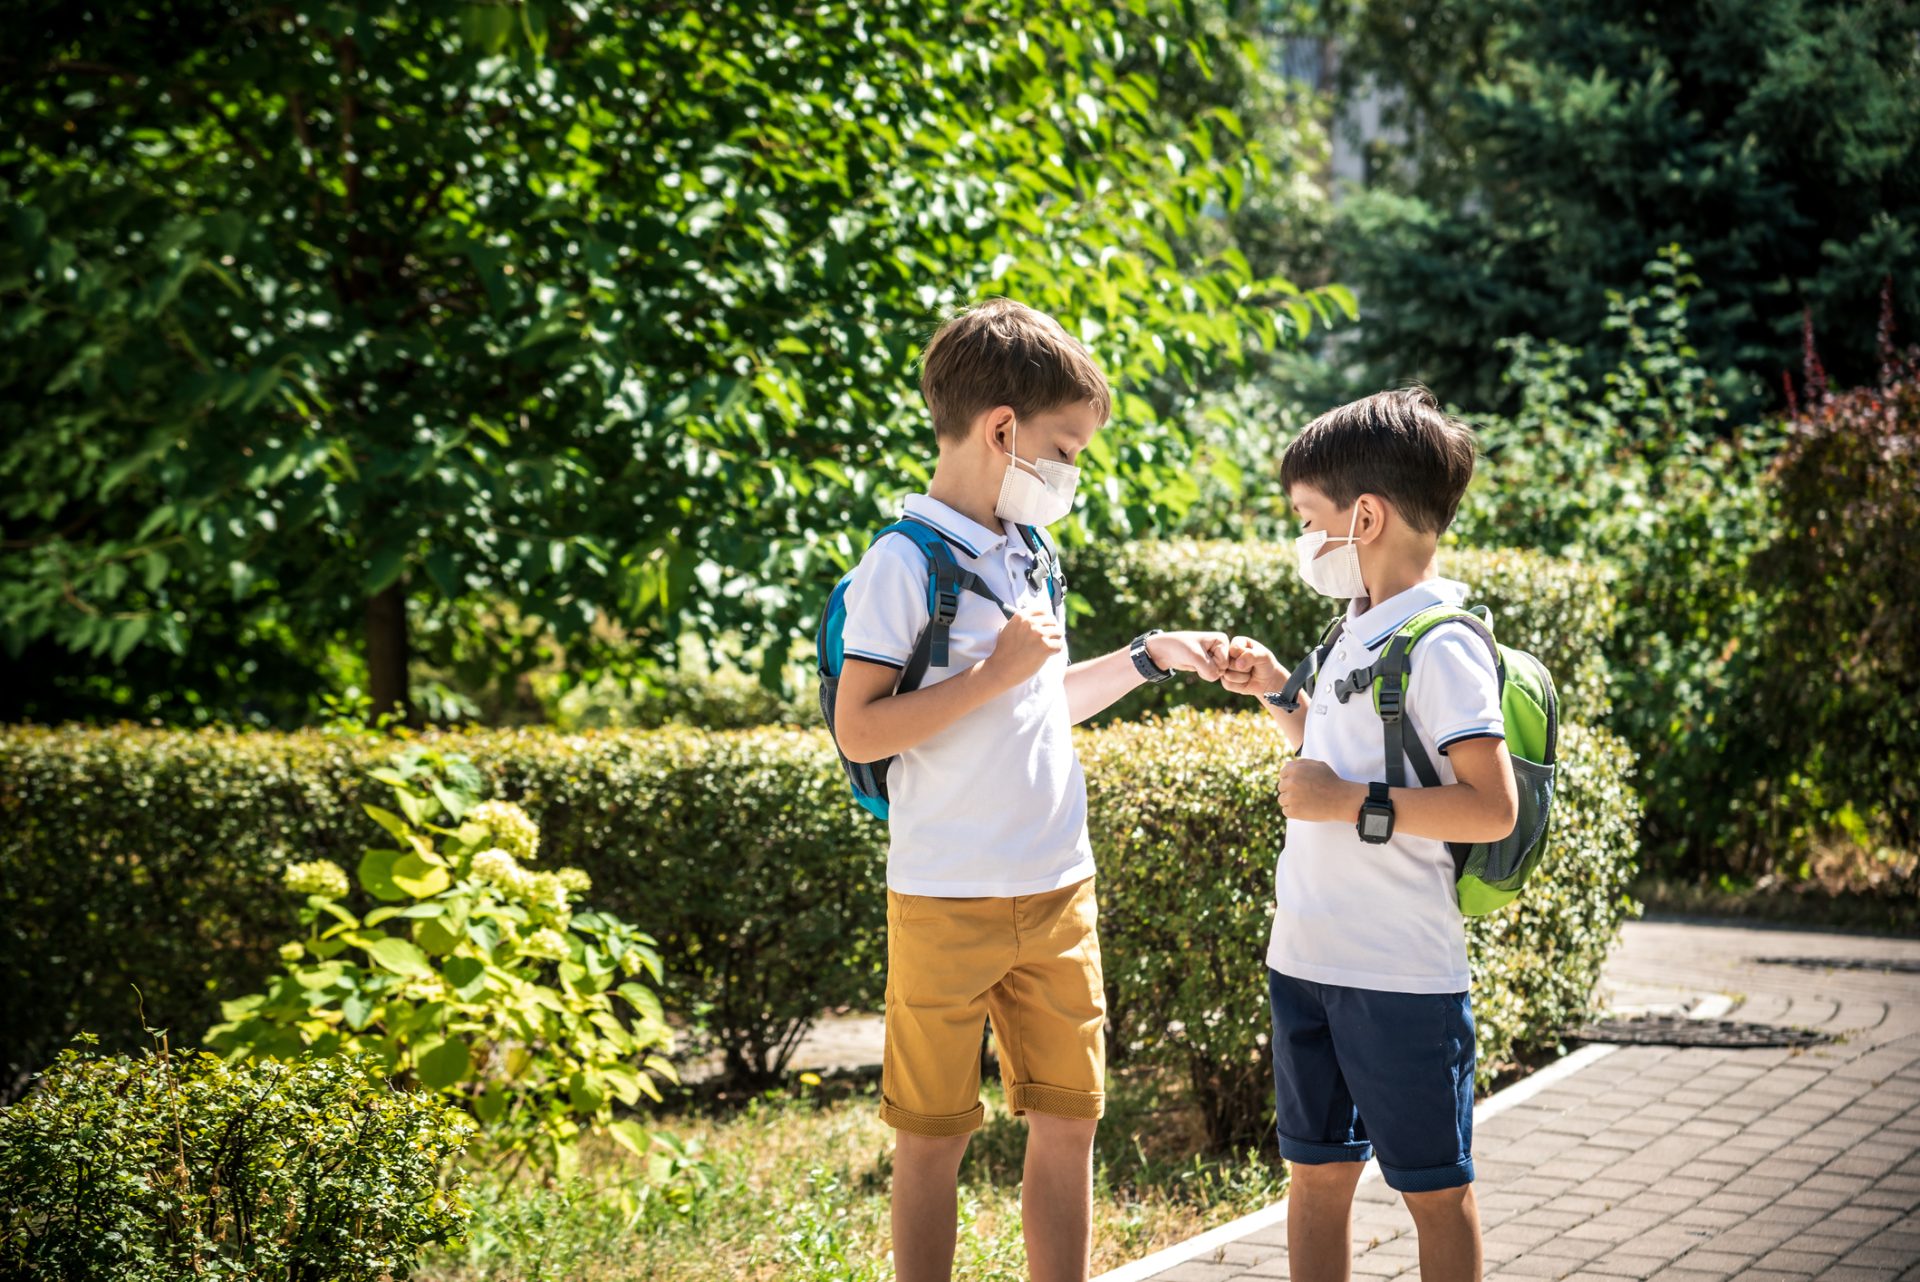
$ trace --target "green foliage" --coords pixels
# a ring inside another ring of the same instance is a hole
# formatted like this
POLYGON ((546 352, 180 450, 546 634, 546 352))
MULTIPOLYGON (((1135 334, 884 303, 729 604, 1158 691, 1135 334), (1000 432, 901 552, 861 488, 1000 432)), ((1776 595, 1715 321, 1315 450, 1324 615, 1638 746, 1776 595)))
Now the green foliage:
MULTIPOLYGON (((1285 742, 1265 713, 1217 714, 1182 707, 1161 718, 1117 724, 1080 740, 1089 784, 1090 825, 1101 868, 1102 946, 1116 1056, 1168 1066, 1186 1077, 1216 1146, 1256 1141, 1268 1133, 1272 1117, 1269 1013, 1260 970, 1272 914, 1274 862, 1284 843, 1284 822, 1273 796, 1285 742)), ((1562 1032, 1590 1012, 1605 955, 1632 906, 1625 892, 1636 863, 1637 800, 1628 786, 1632 755, 1605 730, 1563 723, 1554 836, 1539 873, 1511 908, 1466 923, 1473 968, 1480 1085, 1521 1057, 1556 1045, 1562 1032)))
POLYGON ((185 1277, 273 1282, 378 1282, 411 1276, 421 1247, 458 1240, 469 1217, 459 1163, 471 1124, 439 1098, 394 1089, 380 1080, 377 1062, 337 1056, 294 1063, 226 1064, 210 1054, 175 1056, 162 1046, 158 1053, 112 1058, 66 1050, 24 1099, 0 1112, 0 1269, 8 1276, 82 1282, 172 1282, 185 1277))
MULTIPOLYGON (((1534 547, 1562 556, 1622 555, 1620 544, 1646 535, 1657 520, 1665 483, 1702 471, 1718 472, 1735 460, 1732 452, 1720 447, 1728 414, 1691 341, 1690 309, 1701 284, 1690 254, 1671 244, 1645 265, 1642 291, 1632 296, 1610 290, 1603 330, 1619 336, 1620 358, 1593 383, 1575 371, 1585 363, 1586 352, 1556 339, 1515 336, 1497 344, 1509 357, 1504 379, 1518 403, 1512 414, 1478 416, 1475 424, 1481 460, 1453 528, 1465 542, 1492 547, 1534 547)), ((1766 464, 1763 457, 1740 478, 1749 489, 1766 464)))
POLYGON ((1801 307, 1810 306, 1821 333, 1840 335, 1838 368, 1857 382, 1872 376, 1870 336, 1847 332, 1845 322, 1891 274, 1904 315, 1920 315, 1920 97, 1913 36, 1920 14, 1913 0, 1852 0, 1815 6, 1792 0, 1623 6, 1600 0, 1356 0, 1330 10, 1347 100, 1378 87, 1383 131, 1369 146, 1367 188, 1342 203, 1332 234, 1334 270, 1360 293, 1365 316, 1357 336, 1376 385, 1418 376, 1458 403, 1494 407, 1501 390, 1497 340, 1516 334, 1552 335, 1587 351, 1586 377, 1606 366, 1599 344, 1608 288, 1625 288, 1658 246, 1678 239, 1699 257, 1710 283, 1695 342, 1743 418, 1794 361, 1801 307))
MULTIPOLYGON (((772 1077, 820 1009, 878 1003, 884 968, 884 827, 855 811, 825 731, 770 729, 718 733, 672 728, 642 734, 521 732, 433 736, 425 742, 482 762, 493 792, 514 795, 538 823, 544 857, 582 865, 606 910, 653 924, 665 958, 662 998, 704 1024, 740 1077, 772 1077)), ((16 917, 39 910, 21 891, 60 868, 62 884, 107 885, 88 931, 18 937, 8 944, 5 975, 32 978, 60 946, 89 974, 141 973, 151 1010, 161 999, 187 1020, 200 1013, 207 977, 220 964, 250 985, 269 969, 278 917, 265 893, 281 873, 285 796, 313 800, 285 839, 312 853, 360 842, 366 820, 345 790, 313 788, 300 776, 364 762, 369 749, 311 735, 29 729, 0 732, 0 773, 43 809, 13 805, 0 852, 0 890, 16 917), (170 927, 95 865, 123 850, 147 850, 183 912, 170 927), (217 919, 230 954, 209 959, 193 946, 207 917, 217 919), (201 827, 181 817, 191 805, 236 820, 201 827), (119 792, 124 788, 151 804, 157 824, 119 792)), ((1265 716, 1223 716, 1187 709, 1156 723, 1124 723, 1079 734, 1099 861, 1118 1060, 1131 1042, 1192 1076, 1221 1136, 1245 1133, 1251 1068, 1235 1042, 1165 1040, 1166 1020, 1179 1019, 1198 1037, 1197 1004, 1260 991, 1257 961, 1284 824, 1271 798, 1279 745, 1265 716)), ((1565 817, 1538 896, 1530 887, 1526 903, 1486 948, 1523 947, 1563 971, 1483 982, 1532 985, 1517 999, 1495 986, 1482 1044, 1490 1065, 1550 1039, 1591 986, 1634 854, 1633 797, 1620 786, 1626 758, 1603 732, 1570 730, 1565 743, 1565 817)), ((43 1045, 61 1013, 115 1009, 72 980, 38 990, 47 1007, 10 1012, 9 1046, 43 1045)))
POLYGON ((1649 265, 1643 294, 1611 297, 1607 328, 1624 336, 1622 355, 1595 387, 1578 374, 1583 354, 1561 343, 1513 340, 1508 376, 1519 402, 1512 416, 1484 416, 1477 426, 1486 461, 1455 526, 1464 539, 1493 546, 1536 545, 1609 567, 1620 610, 1607 647, 1613 679, 1613 724, 1640 756, 1647 850, 1667 875, 1807 880, 1820 854, 1848 846, 1872 864, 1898 864, 1915 843, 1911 765, 1920 755, 1900 711, 1910 691, 1911 560, 1899 531, 1913 518, 1910 438, 1914 420, 1911 362, 1891 352, 1891 311, 1881 319, 1885 364, 1878 384, 1834 394, 1810 356, 1809 403, 1794 418, 1728 428, 1727 412, 1691 341, 1692 302, 1701 286, 1687 254, 1671 248, 1649 265))
POLYGON ((798 692, 792 697, 769 689, 765 684, 731 666, 689 666, 683 663, 625 687, 609 680, 593 687, 577 685, 555 700, 552 725, 561 730, 608 728, 655 729, 674 724, 710 729, 735 729, 766 725, 815 725, 820 717, 817 688, 810 679, 797 682, 798 692))
POLYGON ((1159 87, 1233 75, 1256 50, 1173 4, 995 0, 638 6, 426 0, 396 7, 133 8, 106 24, 88 9, 35 5, 0 91, 0 192, 11 214, 0 258, 0 407, 9 424, 0 525, 15 551, 0 578, 11 714, 52 721, 73 710, 292 724, 326 685, 335 650, 366 644, 371 690, 404 696, 407 646, 504 684, 555 659, 581 681, 669 660, 677 634, 729 635, 778 666, 835 578, 901 491, 923 483, 933 443, 913 386, 919 344, 957 305, 1002 292, 1059 315, 1089 343, 1122 394, 1069 540, 1150 530, 1184 505, 1182 411, 1197 381, 1336 315, 1345 295, 1299 290, 1207 232, 1274 163, 1229 109, 1162 106, 1159 87))
POLYGON ((671 1042, 658 996, 639 978, 644 970, 658 984, 662 970, 652 939, 605 912, 575 911, 573 900, 592 886, 581 869, 531 870, 540 837, 537 825, 516 804, 477 800, 478 772, 467 758, 415 744, 368 774, 390 788, 400 813, 370 804, 363 808, 397 845, 368 848, 358 863, 357 884, 380 905, 359 916, 343 905, 351 890, 344 870, 326 859, 287 865, 286 886, 306 897, 298 916, 306 938, 281 946, 282 970, 261 993, 226 1001, 205 1043, 232 1058, 286 1058, 344 1053, 377 1057, 383 1071, 459 1100, 485 1125, 487 1141, 499 1152, 534 1152, 546 1165, 569 1165, 583 1126, 605 1131, 638 1155, 647 1152, 647 1134, 635 1121, 613 1119, 613 1105, 662 1099, 651 1075, 676 1077, 661 1053, 671 1042))
MULTIPOLYGON (((1121 647, 1149 625, 1165 629, 1204 628, 1249 635, 1271 647, 1289 669, 1315 644, 1340 606, 1304 585, 1290 544, 1212 541, 1119 544, 1082 550, 1067 563, 1074 594, 1096 605, 1075 621, 1071 638, 1074 653, 1083 659, 1121 647)), ((1604 657, 1613 624, 1612 584, 1605 567, 1560 561, 1533 552, 1451 547, 1441 549, 1441 572, 1468 584, 1474 600, 1489 603, 1501 642, 1539 655, 1554 675, 1567 716, 1592 723, 1605 715, 1609 706, 1609 675, 1604 657)), ((1132 695, 1113 715, 1184 704, 1216 708, 1245 706, 1245 698, 1194 678, 1182 678, 1132 695)))
POLYGON ((1887 858, 1904 851, 1908 887, 1920 891, 1920 720, 1920 563, 1911 541, 1920 524, 1920 347, 1894 351, 1890 296, 1881 316, 1882 370, 1876 383, 1841 391, 1829 388, 1808 334, 1808 380, 1775 473, 1780 517, 1777 538, 1752 561, 1755 578, 1776 593, 1775 624, 1764 635, 1756 661, 1755 712, 1764 712, 1765 749, 1788 768, 1774 771, 1755 815, 1760 836, 1799 854, 1823 839, 1858 845, 1887 858), (1781 792, 1800 804, 1783 807, 1781 792))
POLYGON ((1620 336, 1620 358, 1592 384, 1578 373, 1586 354, 1557 341, 1510 340, 1507 378, 1519 400, 1513 414, 1481 416, 1476 425, 1484 460, 1454 527, 1463 539, 1492 547, 1535 546, 1609 568, 1619 613, 1605 646, 1612 676, 1612 724, 1640 757, 1648 853, 1671 865, 1723 867, 1747 842, 1734 817, 1743 810, 1748 827, 1758 814, 1743 781, 1770 776, 1777 765, 1761 728, 1772 715, 1751 705, 1757 638, 1768 629, 1770 588, 1752 566, 1777 524, 1766 477, 1784 439, 1776 424, 1734 427, 1691 339, 1694 300, 1701 285, 1688 254, 1671 246, 1647 264, 1641 293, 1610 296, 1606 330, 1620 336))
MULTIPOLYGON (((390 750, 381 740, 325 733, 179 732, 125 725, 109 729, 17 727, 0 732, 0 907, 14 924, 0 944, 0 976, 16 999, 0 1009, 11 1093, 79 1027, 137 1046, 133 984, 143 993, 150 1023, 199 1031, 216 1017, 210 994, 249 993, 277 970, 287 919, 280 882, 287 863, 323 860, 355 870, 366 847, 395 844, 363 807, 389 801, 389 786, 366 778, 390 750)), ((809 1021, 823 1007, 879 1000, 882 964, 884 827, 855 821, 831 747, 821 733, 766 729, 722 736, 675 727, 655 733, 507 731, 425 736, 421 744, 477 762, 477 791, 517 801, 539 823, 543 865, 577 864, 591 876, 598 913, 647 925, 664 958, 661 994, 670 1008, 699 1022, 743 1076, 776 1074, 809 1021)), ((356 916, 381 905, 356 894, 345 908, 356 916)))

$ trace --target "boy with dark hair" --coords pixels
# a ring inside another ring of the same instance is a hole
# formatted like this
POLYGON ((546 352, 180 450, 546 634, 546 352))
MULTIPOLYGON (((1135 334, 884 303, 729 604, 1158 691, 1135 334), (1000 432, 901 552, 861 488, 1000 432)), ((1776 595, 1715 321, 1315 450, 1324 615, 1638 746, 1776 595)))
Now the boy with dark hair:
POLYGON ((945 324, 924 351, 922 392, 934 422, 939 457, 926 492, 905 499, 906 518, 938 534, 877 538, 846 584, 842 664, 832 715, 839 749, 851 763, 887 762, 888 944, 881 1115, 897 1131, 891 1203, 896 1274, 902 1282, 949 1278, 955 1246, 957 1171, 971 1131, 982 1121, 978 1077, 983 1020, 991 1018, 1010 1108, 1029 1125, 1021 1207, 1031 1275, 1038 1282, 1081 1282, 1089 1269, 1092 1135, 1103 1109, 1105 1008, 1084 781, 1069 730, 1138 686, 1184 669, 1217 680, 1227 641, 1224 634, 1144 632, 1130 648, 1068 666, 1063 591, 1047 571, 1052 548, 1039 530, 1071 509, 1079 457, 1110 414, 1109 386, 1090 356, 1055 320, 1011 300, 993 299, 945 324), (919 643, 930 622, 929 564, 936 552, 959 570, 943 667, 919 643))
POLYGON ((1452 520, 1473 473, 1471 430, 1443 413, 1430 392, 1417 387, 1383 393, 1337 408, 1309 424, 1283 455, 1281 482, 1304 527, 1295 547, 1306 583, 1346 604, 1345 624, 1314 678, 1312 700, 1302 705, 1270 650, 1244 636, 1230 642, 1223 686, 1262 699, 1298 755, 1283 765, 1278 799, 1289 822, 1276 869, 1276 908, 1267 954, 1279 1144, 1293 1170, 1288 1227, 1291 1276, 1298 1282, 1348 1278, 1351 1267, 1351 1203, 1364 1162, 1377 1152, 1385 1182, 1403 1194, 1415 1220, 1424 1282, 1479 1279, 1482 1257, 1471 1153, 1475 1045, 1467 951, 1449 844, 1500 840, 1515 828, 1518 800, 1504 738, 1499 676, 1487 645, 1467 627, 1442 623, 1412 652, 1403 731, 1438 764, 1441 787, 1388 787, 1381 713, 1369 695, 1377 649, 1413 616, 1439 603, 1461 604, 1466 587, 1437 573, 1437 541, 1452 520))

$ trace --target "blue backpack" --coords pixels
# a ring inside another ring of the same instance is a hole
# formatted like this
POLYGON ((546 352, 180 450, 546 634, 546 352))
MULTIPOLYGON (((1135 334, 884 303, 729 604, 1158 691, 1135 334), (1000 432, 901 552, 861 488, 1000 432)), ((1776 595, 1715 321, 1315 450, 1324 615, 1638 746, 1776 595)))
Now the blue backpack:
MULTIPOLYGON (((927 558, 929 623, 919 636, 894 693, 903 693, 918 689, 930 668, 949 666, 949 631, 957 614, 961 592, 971 592, 994 604, 1008 618, 1014 613, 979 576, 959 565, 944 533, 910 515, 881 529, 868 547, 891 534, 906 537, 919 547, 927 558)), ((843 637, 850 572, 839 580, 830 596, 817 635, 820 702, 830 734, 834 734, 837 687, 845 662, 843 637)), ((887 774, 894 757, 870 763, 854 763, 839 753, 856 803, 883 820, 889 813, 887 774)), ((1058 612, 1065 595, 1065 580, 1051 541, 1038 527, 1022 525, 1017 527, 1037 561, 1029 579, 1035 588, 1044 573, 1052 606, 1058 612)))

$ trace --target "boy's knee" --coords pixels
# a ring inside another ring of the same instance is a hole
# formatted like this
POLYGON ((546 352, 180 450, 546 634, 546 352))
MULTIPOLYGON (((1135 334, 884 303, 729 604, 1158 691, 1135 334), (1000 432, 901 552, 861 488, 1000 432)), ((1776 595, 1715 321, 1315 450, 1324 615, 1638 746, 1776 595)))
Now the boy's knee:
POLYGON ((957 1168, 971 1137, 971 1131, 948 1135, 926 1135, 904 1130, 895 1130, 895 1165, 910 1164, 950 1164, 957 1168))
POLYGON ((1097 1119, 1070 1117, 1028 1111, 1025 1116, 1029 1131, 1029 1143, 1062 1148, 1091 1149, 1098 1123, 1097 1119))
POLYGON ((1305 1163, 1291 1160, 1288 1164, 1290 1184, 1297 1190, 1310 1193, 1337 1192, 1354 1188, 1358 1183, 1365 1166, 1364 1162, 1352 1161, 1334 1161, 1319 1163, 1305 1163))
POLYGON ((1409 1210, 1416 1218, 1453 1216, 1465 1213, 1473 1204, 1473 1184, 1467 1183, 1454 1187, 1422 1192, 1407 1192, 1403 1194, 1409 1210))

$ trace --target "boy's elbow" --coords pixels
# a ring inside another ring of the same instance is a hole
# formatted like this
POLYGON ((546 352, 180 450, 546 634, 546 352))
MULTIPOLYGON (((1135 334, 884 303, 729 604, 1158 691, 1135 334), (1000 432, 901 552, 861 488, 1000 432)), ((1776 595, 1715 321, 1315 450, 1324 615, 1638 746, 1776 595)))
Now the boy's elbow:
POLYGON ((868 765, 882 759, 890 754, 879 751, 866 733, 867 728, 857 716, 849 718, 844 712, 835 721, 834 736, 839 752, 854 764, 868 765))
POLYGON ((863 744, 857 744, 851 747, 843 740, 840 744, 841 753, 851 762, 857 765, 871 765, 890 755, 863 744))
POLYGON ((1503 840, 1512 834, 1517 824, 1519 816, 1519 806, 1517 794, 1510 790, 1500 795, 1498 808, 1490 820, 1489 826, 1492 831, 1482 840, 1494 842, 1503 840))

